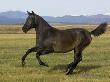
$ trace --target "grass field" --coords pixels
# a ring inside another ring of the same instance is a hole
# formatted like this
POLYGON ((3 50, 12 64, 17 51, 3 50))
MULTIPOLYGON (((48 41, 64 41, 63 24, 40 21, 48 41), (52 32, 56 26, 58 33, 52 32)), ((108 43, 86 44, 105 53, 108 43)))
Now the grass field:
MULTIPOLYGON (((28 34, 23 34, 21 30, 21 26, 11 26, 1 25, 0 28, 0 82, 110 82, 110 29, 108 28, 106 33, 99 37, 94 37, 92 42, 91 45, 86 48, 83 53, 83 59, 74 71, 72 75, 65 75, 65 69, 67 64, 71 62, 73 58, 73 54, 72 52, 56 54, 50 54, 41 57, 43 61, 47 62, 49 65, 49 67, 44 67, 39 65, 35 57, 35 53, 32 53, 27 57, 26 62, 26 66, 24 67, 21 66, 21 58, 25 53, 27 49, 34 46, 35 44, 35 37, 34 30, 33 30, 28 34)), ((81 25, 56 25, 55 27, 63 29, 66 27, 70 27, 68 28, 75 27, 81 27, 81 25)), ((94 29, 95 25, 82 25, 82 29, 83 28, 90 30, 94 29)))

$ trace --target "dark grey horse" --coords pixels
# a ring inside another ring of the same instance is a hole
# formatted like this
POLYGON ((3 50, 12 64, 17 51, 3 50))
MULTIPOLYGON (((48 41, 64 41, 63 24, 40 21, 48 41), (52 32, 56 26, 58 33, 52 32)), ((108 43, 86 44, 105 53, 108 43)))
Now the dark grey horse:
POLYGON ((40 58, 40 55, 43 55, 51 53, 64 53, 74 50, 74 57, 73 62, 69 63, 67 67, 66 74, 71 74, 76 67, 78 63, 82 60, 82 51, 91 43, 92 39, 91 35, 96 36, 98 36, 104 33, 106 29, 107 25, 107 23, 103 23, 99 25, 96 29, 90 32, 87 31, 87 30, 80 28, 73 28, 64 30, 60 30, 55 28, 51 26, 40 16, 36 14, 32 11, 32 13, 28 12, 28 16, 26 20, 26 22, 22 28, 23 32, 27 33, 30 29, 35 28, 36 32, 36 46, 28 50, 27 50, 26 54, 22 57, 22 64, 24 67, 25 63, 25 59, 29 53, 34 52, 36 52, 36 57, 40 65, 48 66, 47 64, 43 62, 40 58))

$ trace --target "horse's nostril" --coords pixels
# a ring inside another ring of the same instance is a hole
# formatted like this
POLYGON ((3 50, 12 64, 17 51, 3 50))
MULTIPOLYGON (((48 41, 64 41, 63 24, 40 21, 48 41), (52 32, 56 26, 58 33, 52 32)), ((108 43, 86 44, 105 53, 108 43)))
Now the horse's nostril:
POLYGON ((22 27, 22 31, 24 31, 24 27, 22 27))
POLYGON ((26 29, 23 27, 22 26, 22 30, 25 34, 26 33, 26 29))

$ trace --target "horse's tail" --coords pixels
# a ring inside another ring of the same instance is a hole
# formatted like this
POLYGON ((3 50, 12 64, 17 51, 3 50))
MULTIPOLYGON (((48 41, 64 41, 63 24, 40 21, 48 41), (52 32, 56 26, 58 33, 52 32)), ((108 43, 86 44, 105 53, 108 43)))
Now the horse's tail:
POLYGON ((107 23, 103 23, 99 25, 95 30, 91 31, 91 34, 95 36, 98 36, 102 34, 106 31, 107 23))

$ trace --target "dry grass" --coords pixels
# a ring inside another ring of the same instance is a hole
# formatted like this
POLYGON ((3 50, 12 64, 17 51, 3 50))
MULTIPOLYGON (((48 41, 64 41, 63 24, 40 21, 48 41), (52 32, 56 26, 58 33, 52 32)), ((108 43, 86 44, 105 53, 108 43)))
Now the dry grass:
MULTIPOLYGON (((94 37, 92 42, 90 46, 87 47, 83 53, 83 59, 82 61, 74 71, 75 72, 71 75, 67 76, 64 71, 65 71, 66 64, 70 63, 71 62, 73 57, 73 53, 71 52, 63 54, 64 53, 56 54, 51 54, 44 56, 42 56, 42 60, 47 62, 48 63, 50 67, 47 67, 39 66, 37 61, 35 57, 35 53, 30 54, 26 60, 26 66, 23 68, 21 65, 21 58, 22 56, 28 48, 33 47, 35 44, 35 34, 32 33, 34 33, 32 30, 31 34, 23 34, 21 30, 21 26, 11 26, 9 27, 5 25, 3 30, 2 25, 0 27, 0 33, 4 33, 2 34, 0 34, 0 82, 110 82, 110 34, 109 27, 107 32, 101 36, 96 38, 94 37), (7 30, 8 28, 12 29, 11 31, 7 30), (19 30, 15 30, 15 28, 17 29, 19 30)), ((83 29, 86 25, 55 25, 55 27, 62 28, 62 29, 69 28, 78 26, 79 27, 83 27, 83 29)), ((86 26, 88 27, 84 29, 90 29, 88 30, 94 29, 94 25, 88 25, 86 26), (88 28, 89 26, 91 29, 88 28)))
MULTIPOLYGON (((22 26, 24 25, 0 25, 0 34, 24 34, 22 31, 22 26)), ((96 28, 98 25, 72 25, 74 24, 68 25, 63 24, 61 25, 53 25, 53 27, 60 29, 64 29, 77 28, 82 28, 86 29, 90 31, 96 28)), ((35 33, 35 30, 33 29, 29 31, 28 34, 32 34, 35 33)), ((109 25, 107 29, 108 29, 109 32, 110 30, 110 26, 109 25)))

